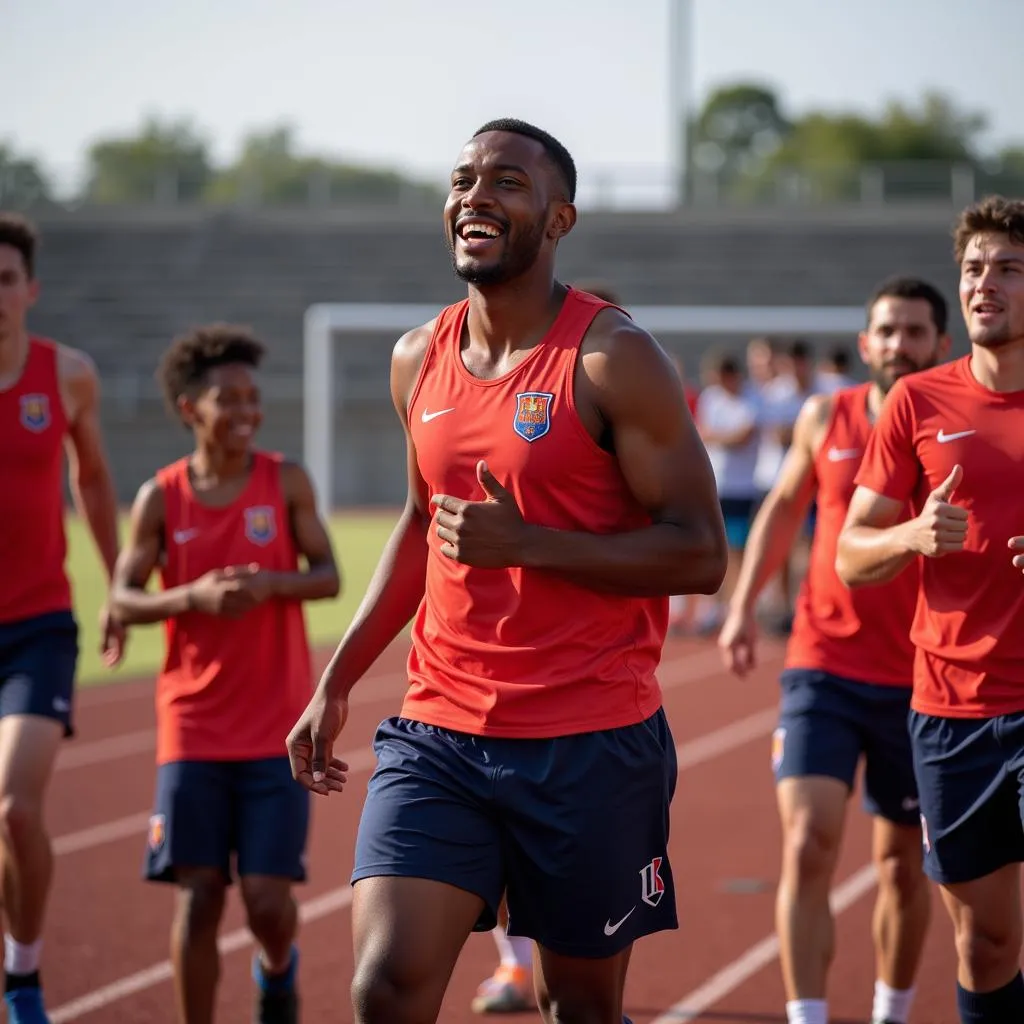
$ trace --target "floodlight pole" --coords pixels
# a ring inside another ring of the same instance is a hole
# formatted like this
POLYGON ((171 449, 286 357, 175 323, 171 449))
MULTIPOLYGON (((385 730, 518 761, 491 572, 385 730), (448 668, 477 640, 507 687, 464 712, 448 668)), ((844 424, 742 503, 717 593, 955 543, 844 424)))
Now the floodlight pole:
POLYGON ((693 0, 669 0, 669 93, 670 139, 677 208, 689 203, 691 185, 690 178, 689 125, 691 114, 693 71, 693 0))

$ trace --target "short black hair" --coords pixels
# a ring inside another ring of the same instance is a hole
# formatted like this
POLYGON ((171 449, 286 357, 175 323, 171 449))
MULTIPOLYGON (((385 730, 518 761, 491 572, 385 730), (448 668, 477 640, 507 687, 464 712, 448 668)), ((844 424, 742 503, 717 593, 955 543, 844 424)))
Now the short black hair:
POLYGON ((231 364, 242 364, 255 368, 259 366, 265 353, 265 347, 247 327, 227 323, 214 323, 200 326, 176 338, 161 359, 157 375, 169 409, 177 416, 177 401, 181 396, 194 393, 201 388, 209 371, 215 367, 231 364))
POLYGON ((911 276, 897 275, 888 278, 880 283, 873 292, 866 305, 867 321, 869 325, 872 313, 877 302, 884 298, 921 299, 927 302, 931 308, 933 321, 940 335, 947 333, 948 309, 946 301, 937 288, 923 279, 911 276))
POLYGON ((35 273, 36 252, 38 244, 38 233, 33 224, 20 214, 0 211, 0 245, 7 245, 17 250, 21 255, 27 278, 33 280, 35 273))
POLYGON ((523 120, 512 118, 501 118, 487 122, 473 133, 473 138, 488 132, 507 132, 524 136, 539 142, 543 147, 549 159, 555 166, 561 177, 566 188, 569 201, 574 203, 577 184, 577 173, 574 161, 566 147, 549 133, 523 120))

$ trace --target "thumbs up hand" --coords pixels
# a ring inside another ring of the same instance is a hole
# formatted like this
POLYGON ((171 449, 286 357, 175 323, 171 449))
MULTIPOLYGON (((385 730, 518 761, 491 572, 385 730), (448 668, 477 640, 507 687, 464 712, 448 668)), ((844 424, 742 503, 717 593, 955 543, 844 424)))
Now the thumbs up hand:
POLYGON ((523 564, 521 553, 528 529, 514 497, 493 475, 482 459, 477 464, 477 478, 484 495, 484 501, 469 501, 449 495, 434 495, 430 502, 437 510, 434 518, 436 534, 444 542, 440 549, 442 554, 455 561, 480 568, 504 568, 523 564))
POLYGON ((914 550, 927 557, 940 557, 964 549, 968 526, 968 514, 966 509, 953 503, 954 492, 963 480, 963 468, 957 463, 944 481, 931 492, 915 521, 914 550))

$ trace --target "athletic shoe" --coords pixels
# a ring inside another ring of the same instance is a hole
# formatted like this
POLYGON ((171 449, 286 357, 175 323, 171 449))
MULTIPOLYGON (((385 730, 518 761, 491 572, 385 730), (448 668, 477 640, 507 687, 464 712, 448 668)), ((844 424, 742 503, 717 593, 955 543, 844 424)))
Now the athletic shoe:
POLYGON ((299 1000, 295 985, 298 959, 298 949, 293 949, 291 964, 284 975, 276 976, 265 975, 261 959, 258 953, 254 956, 252 971, 257 990, 254 1013, 254 1024, 299 1024, 299 1000))
POLYGON ((471 1004, 472 1011, 479 1014, 510 1013, 518 1013, 533 1010, 533 1004, 530 994, 530 973, 525 967, 499 965, 494 975, 479 986, 477 993, 471 1004))
POLYGON ((40 987, 35 986, 17 988, 7 991, 4 996, 4 1001, 6 1005, 8 1024, 50 1024, 50 1020, 45 1011, 40 987))

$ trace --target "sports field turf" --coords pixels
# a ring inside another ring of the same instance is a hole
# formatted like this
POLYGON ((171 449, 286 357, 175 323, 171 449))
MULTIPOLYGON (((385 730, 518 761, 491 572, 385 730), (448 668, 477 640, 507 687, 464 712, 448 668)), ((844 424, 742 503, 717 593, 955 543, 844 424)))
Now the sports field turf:
MULTIPOLYGON (((150 675, 159 667, 162 655, 162 624, 133 628, 129 635, 126 659, 116 670, 106 669, 99 655, 98 613, 106 593, 105 577, 86 527, 75 515, 68 515, 67 522, 69 555, 67 565, 73 588, 75 611, 80 627, 81 652, 78 679, 80 685, 95 685, 123 678, 150 675)), ((397 513, 340 514, 331 518, 329 525, 342 577, 342 593, 336 600, 308 603, 305 610, 312 640, 316 645, 332 645, 339 639, 358 606, 397 516, 397 513)), ((151 588, 160 585, 155 573, 150 582, 151 588)), ((121 535, 123 540, 126 524, 122 523, 121 535)))

